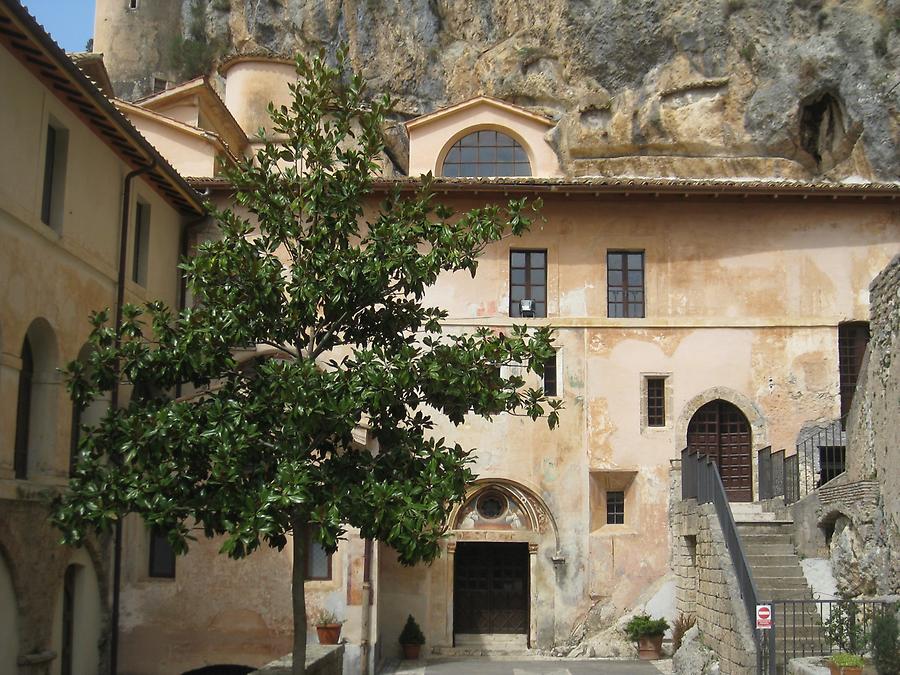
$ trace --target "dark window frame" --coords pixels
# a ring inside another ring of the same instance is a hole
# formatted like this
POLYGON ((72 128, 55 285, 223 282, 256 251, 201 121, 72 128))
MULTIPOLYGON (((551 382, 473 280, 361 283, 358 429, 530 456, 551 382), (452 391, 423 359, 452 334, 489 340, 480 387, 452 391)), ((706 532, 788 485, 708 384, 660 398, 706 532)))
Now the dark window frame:
POLYGON ((174 579, 176 576, 176 557, 171 545, 168 541, 166 534, 157 528, 151 527, 149 536, 148 576, 152 578, 163 578, 174 579), (166 555, 164 559, 160 556, 166 555))
POLYGON ((34 371, 34 360, 30 340, 26 337, 23 342, 21 358, 22 364, 19 375, 17 398, 16 423, 14 453, 14 474, 16 479, 25 481, 28 477, 28 466, 30 434, 31 411, 34 393, 33 387, 34 371))
POLYGON ((445 177, 530 177, 532 173, 531 162, 523 145, 509 134, 497 129, 479 129, 466 134, 453 143, 443 159, 440 174, 445 177))
POLYGON ((646 383, 647 426, 657 428, 666 426, 666 415, 665 394, 666 378, 659 376, 646 376, 646 383))
POLYGON ((65 213, 65 185, 67 169, 68 147, 68 130, 51 118, 47 123, 41 203, 40 220, 46 225, 58 233, 62 231, 63 222, 65 213))
POLYGON ((607 268, 607 318, 646 318, 646 265, 645 250, 619 250, 607 250, 606 264, 607 268), (629 276, 632 272, 640 272, 640 283, 634 283, 630 281, 629 276), (631 266, 631 256, 639 256, 639 269, 631 266), (621 274, 621 279, 618 283, 613 280, 616 273, 621 274), (639 293, 639 300, 630 296, 639 293), (620 305, 621 309, 613 309, 620 305))
POLYGON ((548 268, 549 258, 547 249, 510 249, 509 256, 509 317, 522 318, 520 304, 521 299, 531 299, 535 301, 535 307, 534 318, 546 318, 548 314, 547 310, 548 296, 548 268), (531 281, 532 272, 536 272, 543 271, 543 283, 535 283, 531 281), (518 271, 524 271, 524 282, 514 282, 514 274, 518 271), (543 255, 543 265, 532 264, 532 260, 535 255, 543 255), (534 290, 543 288, 543 299, 539 300, 535 296, 534 290), (515 264, 517 255, 524 255, 524 266, 515 264), (514 288, 522 288, 522 298, 515 298, 514 288))
POLYGON ((866 347, 870 338, 870 326, 868 321, 851 321, 838 324, 838 359, 841 418, 845 419, 851 408, 855 390, 860 374, 866 347))
POLYGON ((138 199, 135 205, 133 250, 132 263, 132 281, 143 287, 147 286, 149 267, 149 246, 151 211, 150 205, 138 199))
POLYGON ((544 362, 543 381, 543 391, 545 396, 552 397, 559 397, 558 366, 558 352, 556 352, 544 362))
POLYGON ((606 524, 625 524, 625 492, 621 490, 607 490, 605 495, 606 507, 606 524))
POLYGON ((315 528, 309 527, 306 531, 306 581, 331 581, 333 578, 333 553, 326 550, 321 545, 315 538, 315 528), (321 548, 326 555, 327 561, 327 576, 313 575, 313 564, 311 552, 313 546, 317 546, 321 548))

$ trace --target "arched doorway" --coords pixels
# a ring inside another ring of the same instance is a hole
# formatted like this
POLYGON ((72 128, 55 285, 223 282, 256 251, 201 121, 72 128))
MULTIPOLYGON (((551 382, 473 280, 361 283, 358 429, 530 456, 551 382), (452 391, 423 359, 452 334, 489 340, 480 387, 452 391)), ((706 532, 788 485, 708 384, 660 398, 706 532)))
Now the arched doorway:
POLYGON ((704 405, 693 415, 688 426, 687 437, 688 449, 710 457, 716 462, 727 494, 730 501, 752 501, 752 437, 748 420, 738 407, 727 401, 717 399, 704 405))
POLYGON ((0 672, 7 673, 17 673, 17 658, 19 653, 18 634, 18 605, 14 589, 13 581, 5 562, 3 553, 0 551, 0 672))
POLYGON ((529 490, 508 480, 482 480, 474 485, 467 498, 451 519, 452 539, 448 547, 451 569, 452 608, 450 626, 455 646, 492 646, 514 649, 540 646, 547 641, 546 631, 554 619, 553 571, 547 563, 550 559, 562 561, 555 523, 545 504, 529 490))

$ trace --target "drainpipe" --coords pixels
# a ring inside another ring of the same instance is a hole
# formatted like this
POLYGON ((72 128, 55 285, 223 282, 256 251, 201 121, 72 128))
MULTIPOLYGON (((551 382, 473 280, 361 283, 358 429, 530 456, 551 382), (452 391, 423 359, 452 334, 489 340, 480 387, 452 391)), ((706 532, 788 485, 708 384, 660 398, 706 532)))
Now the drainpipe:
MULTIPOLYGON (((116 350, 120 346, 123 309, 125 294, 125 274, 127 258, 127 243, 129 228, 129 219, 131 195, 131 183, 134 178, 153 170, 158 161, 153 157, 150 164, 138 168, 128 173, 124 180, 122 211, 120 233, 120 245, 117 284, 116 310, 114 327, 116 350)), ((111 619, 110 660, 110 670, 112 675, 117 675, 118 671, 119 611, 120 599, 121 573, 122 533, 121 518, 115 525, 113 584, 113 593, 111 619)), ((119 383, 111 389, 110 408, 117 409, 119 402, 119 383)), ((118 361, 115 369, 118 373, 118 361)))

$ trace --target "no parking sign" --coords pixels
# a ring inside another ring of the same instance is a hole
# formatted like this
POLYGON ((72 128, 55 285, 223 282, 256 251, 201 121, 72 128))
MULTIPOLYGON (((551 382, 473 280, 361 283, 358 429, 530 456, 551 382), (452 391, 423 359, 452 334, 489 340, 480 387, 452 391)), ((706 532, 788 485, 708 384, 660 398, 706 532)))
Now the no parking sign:
POLYGON ((756 629, 759 630, 772 629, 772 612, 771 605, 766 604, 756 605, 756 629))

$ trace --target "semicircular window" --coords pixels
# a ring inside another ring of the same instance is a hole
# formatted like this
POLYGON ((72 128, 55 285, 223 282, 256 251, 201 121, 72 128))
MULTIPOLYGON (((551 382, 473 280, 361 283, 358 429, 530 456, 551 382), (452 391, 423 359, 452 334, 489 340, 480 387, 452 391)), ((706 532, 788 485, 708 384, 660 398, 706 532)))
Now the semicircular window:
POLYGON ((526 153, 522 146, 510 136, 494 130, 480 130, 472 133, 462 138, 454 144, 448 152, 443 162, 442 175, 446 177, 499 177, 532 176, 531 167, 526 153))

